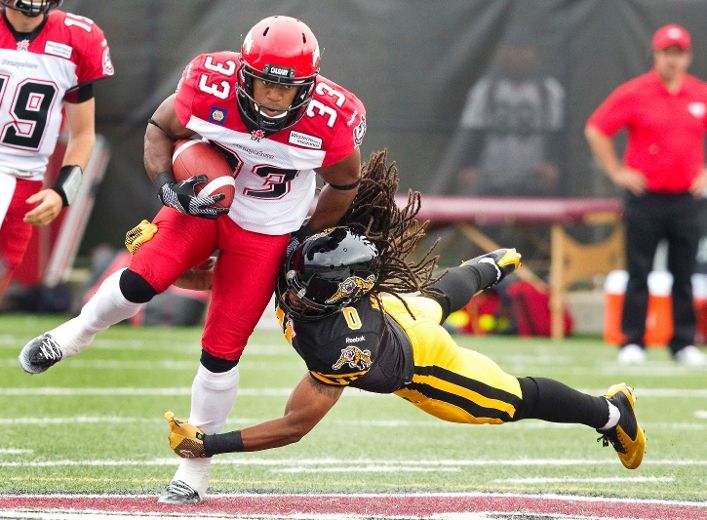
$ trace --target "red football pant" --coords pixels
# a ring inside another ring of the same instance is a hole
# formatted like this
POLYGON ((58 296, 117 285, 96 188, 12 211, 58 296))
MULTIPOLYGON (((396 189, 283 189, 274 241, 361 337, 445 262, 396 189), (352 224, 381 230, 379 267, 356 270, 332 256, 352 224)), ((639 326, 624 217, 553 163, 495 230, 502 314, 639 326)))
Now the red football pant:
POLYGON ((163 292, 184 272, 205 262, 215 250, 220 250, 214 273, 211 300, 202 339, 202 348, 211 355, 225 360, 239 360, 252 332, 264 311, 273 293, 278 273, 284 259, 289 235, 267 235, 244 230, 225 215, 215 220, 183 215, 170 208, 162 208, 153 221, 158 226, 158 231, 153 238, 138 249, 133 258, 129 268, 140 275, 159 293, 163 292))
POLYGON ((32 235, 33 226, 23 222, 23 216, 35 207, 25 202, 27 198, 41 190, 43 181, 31 181, 23 179, 16 179, 15 187, 9 205, 0 225, 0 299, 4 293, 12 277, 14 270, 21 264, 32 235))

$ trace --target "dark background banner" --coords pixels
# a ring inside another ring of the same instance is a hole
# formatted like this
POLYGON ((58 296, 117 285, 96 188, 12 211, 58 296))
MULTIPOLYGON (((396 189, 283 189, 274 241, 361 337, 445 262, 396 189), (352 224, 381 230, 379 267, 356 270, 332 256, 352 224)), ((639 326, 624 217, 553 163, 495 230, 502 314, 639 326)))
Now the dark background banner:
POLYGON ((564 88, 564 110, 559 144, 561 180, 558 193, 565 196, 612 195, 618 194, 593 164, 582 133, 587 116, 617 84, 648 69, 651 63, 650 38, 657 27, 672 22, 683 24, 693 35, 695 55, 691 73, 707 78, 707 2, 694 0, 361 0, 334 1, 318 0, 65 0, 64 9, 93 19, 107 32, 117 76, 97 85, 97 129, 108 138, 113 154, 81 250, 86 252, 98 243, 121 244, 125 231, 143 218, 153 216, 159 205, 142 167, 142 140, 146 121, 162 99, 172 93, 187 61, 200 52, 240 48, 242 37, 255 22, 274 13, 298 17, 312 27, 322 48, 322 74, 357 93, 368 110, 368 129, 363 155, 387 146, 400 168, 402 188, 413 187, 424 192, 449 192, 459 154, 463 152, 458 130, 469 89, 493 68, 496 53, 505 43, 522 41, 533 43, 539 59, 536 72, 552 75, 564 88))

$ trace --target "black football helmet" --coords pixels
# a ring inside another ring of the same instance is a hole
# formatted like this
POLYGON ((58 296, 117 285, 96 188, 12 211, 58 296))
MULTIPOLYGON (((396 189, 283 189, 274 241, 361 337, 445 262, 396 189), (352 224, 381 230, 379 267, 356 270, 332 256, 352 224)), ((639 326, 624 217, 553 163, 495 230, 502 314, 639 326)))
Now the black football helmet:
POLYGON ((58 8, 62 4, 63 0, 0 0, 0 4, 8 8, 21 12, 27 16, 31 17, 35 17, 45 13, 52 9, 58 8))
POLYGON ((296 248, 286 260, 285 265, 284 280, 278 288, 280 306, 289 314, 298 319, 312 320, 328 316, 370 292, 378 278, 380 262, 377 248, 369 239, 347 227, 334 227, 311 236, 296 248))

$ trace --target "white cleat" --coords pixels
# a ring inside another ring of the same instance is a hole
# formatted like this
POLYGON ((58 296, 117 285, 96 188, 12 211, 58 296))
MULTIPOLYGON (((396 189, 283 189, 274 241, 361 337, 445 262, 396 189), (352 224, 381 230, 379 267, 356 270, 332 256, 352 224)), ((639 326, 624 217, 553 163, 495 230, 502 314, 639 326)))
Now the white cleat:
POLYGON ((163 504, 182 505, 193 505, 201 503, 202 499, 198 492, 184 482, 179 480, 174 480, 169 483, 160 495, 157 502, 163 504))
POLYGON ((685 366, 694 367, 701 367, 707 365, 707 357, 696 347, 692 345, 684 347, 675 353, 674 356, 675 361, 685 366))
POLYGON ((640 365, 644 363, 646 359, 645 349, 636 344, 627 344, 620 349, 617 358, 618 364, 627 366, 628 365, 640 365))

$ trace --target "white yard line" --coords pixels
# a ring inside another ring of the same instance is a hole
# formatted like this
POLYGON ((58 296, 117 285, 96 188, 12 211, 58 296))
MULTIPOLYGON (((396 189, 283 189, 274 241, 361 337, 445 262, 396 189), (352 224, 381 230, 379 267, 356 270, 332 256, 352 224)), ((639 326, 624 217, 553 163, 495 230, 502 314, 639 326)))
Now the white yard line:
MULTIPOLYGON (((68 396, 72 395, 95 396, 113 395, 117 396, 152 395, 190 395, 192 387, 79 387, 53 387, 0 387, 0 396, 50 396, 55 395, 68 396)), ((678 388, 638 388, 635 392, 637 398, 645 397, 654 398, 707 398, 707 388, 692 389, 678 388)), ((254 396, 258 397, 289 396, 292 389, 288 387, 280 388, 243 388, 239 390, 239 396, 254 396)), ((361 391, 356 389, 347 389, 346 396, 355 396, 373 399, 386 398, 387 395, 361 391)), ((602 395, 607 388, 600 389, 580 389, 581 391, 594 395, 602 395)))
MULTIPOLYGON (((67 424, 129 424, 139 423, 148 424, 163 423, 163 417, 152 418, 110 415, 77 415, 50 417, 44 416, 0 417, 0 425, 19 426, 28 425, 35 426, 67 424)), ((355 427, 403 428, 407 427, 422 428, 448 428, 453 429, 466 428, 470 425, 441 421, 425 417, 417 420, 336 419, 332 421, 337 425, 355 427)), ((528 421, 507 424, 500 428, 495 425, 484 425, 485 428, 492 428, 501 430, 538 430, 584 428, 576 424, 567 424, 538 421, 528 421)), ((707 430, 707 424, 684 422, 642 422, 643 429, 658 430, 689 431, 698 431, 707 430)), ((251 425, 262 421, 263 418, 235 417, 228 420, 227 425, 231 427, 251 425)))
POLYGON ((555 478, 551 477, 515 478, 497 479, 492 480, 489 482, 496 483, 525 484, 565 483, 619 483, 623 484, 651 482, 673 482, 675 477, 664 477, 644 476, 642 477, 600 477, 588 478, 566 477, 555 478))
MULTIPOLYGON (((552 466, 560 467, 571 466, 603 466, 616 460, 614 456, 601 459, 549 459, 545 458, 507 459, 459 459, 437 460, 403 460, 331 458, 311 459, 285 459, 227 455, 213 460, 212 464, 223 465, 273 467, 278 471, 282 471, 284 467, 301 468, 330 468, 335 465, 339 466, 346 465, 352 468, 369 467, 379 467, 383 473, 388 466, 398 468, 404 466, 438 468, 455 468, 487 466, 514 466, 519 467, 552 466)), ((0 467, 30 468, 35 467, 65 467, 88 466, 99 467, 152 466, 172 466, 179 460, 175 457, 139 460, 87 459, 68 459, 37 461, 0 461, 0 467)), ((707 466, 707 460, 682 459, 678 460, 669 459, 643 460, 643 466, 707 466)))

